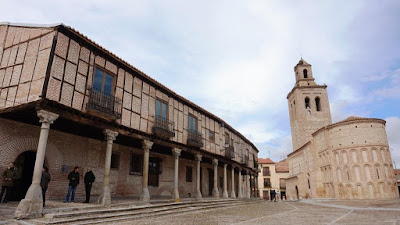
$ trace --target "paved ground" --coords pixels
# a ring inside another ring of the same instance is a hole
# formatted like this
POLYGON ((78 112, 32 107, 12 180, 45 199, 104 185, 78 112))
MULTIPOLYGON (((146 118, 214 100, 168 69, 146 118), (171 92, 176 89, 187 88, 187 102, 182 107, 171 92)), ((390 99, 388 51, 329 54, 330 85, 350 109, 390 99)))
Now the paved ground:
MULTIPOLYGON (((321 224, 352 224, 356 225, 360 224, 367 225, 367 224, 376 225, 381 224, 400 225, 400 208, 371 208, 365 209, 354 203, 350 203, 357 207, 353 208, 346 205, 341 205, 340 202, 331 201, 330 203, 324 203, 307 201, 308 202, 279 202, 275 203, 267 202, 261 202, 257 204, 250 205, 246 205, 245 208, 241 207, 234 207, 195 213, 191 213, 139 220, 122 222, 114 224, 126 225, 131 224, 145 225, 155 224, 159 225, 172 224, 180 224, 178 225, 189 224, 219 225, 226 224, 245 224, 249 225, 256 224, 304 224, 308 225, 321 224), (333 207, 329 204, 334 203, 333 207)), ((364 207, 366 204, 361 202, 364 207)))
MULTIPOLYGON (((272 202, 260 201, 259 203, 242 206, 238 206, 204 211, 173 215, 119 222, 114 224, 126 225, 131 224, 148 224, 164 225, 169 224, 205 224, 209 225, 232 224, 303 224, 311 225, 316 224, 363 224, 375 224, 400 225, 400 200, 390 200, 370 201, 366 200, 340 201, 310 201, 305 200, 298 202, 272 202)), ((71 209, 83 207, 97 207, 93 204, 72 203, 50 202, 46 211, 62 210, 67 211, 71 209)), ((16 203, 9 204, 0 206, 0 224, 10 217, 15 209, 16 203)))

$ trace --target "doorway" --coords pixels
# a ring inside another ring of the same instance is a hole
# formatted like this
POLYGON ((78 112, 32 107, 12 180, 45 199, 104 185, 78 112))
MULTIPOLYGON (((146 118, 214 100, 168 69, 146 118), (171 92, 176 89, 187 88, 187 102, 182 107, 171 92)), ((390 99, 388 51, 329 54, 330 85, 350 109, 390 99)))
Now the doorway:
POLYGON ((19 201, 23 199, 32 182, 33 173, 36 157, 36 152, 34 151, 25 151, 18 156, 14 162, 15 167, 17 168, 16 175, 15 179, 10 198, 11 201, 19 201))
POLYGON ((155 157, 149 157, 149 164, 148 181, 148 185, 151 186, 155 186, 155 187, 159 186, 159 174, 161 173, 160 166, 160 159, 155 157))
POLYGON ((208 176, 209 174, 208 178, 209 182, 208 181, 209 185, 209 196, 212 196, 212 193, 214 185, 214 172, 213 170, 208 168, 208 176))
POLYGON ((299 193, 298 188, 299 187, 295 186, 296 192, 296 198, 299 199, 299 193))

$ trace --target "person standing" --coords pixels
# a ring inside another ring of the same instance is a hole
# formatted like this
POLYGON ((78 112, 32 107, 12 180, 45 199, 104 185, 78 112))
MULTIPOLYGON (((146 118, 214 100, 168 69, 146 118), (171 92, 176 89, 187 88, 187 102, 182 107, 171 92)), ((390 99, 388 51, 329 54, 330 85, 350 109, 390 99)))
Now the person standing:
POLYGON ((4 171, 2 176, 3 180, 2 185, 0 196, 0 202, 3 197, 3 196, 5 192, 5 196, 2 202, 5 203, 9 202, 8 201, 8 198, 10 194, 12 186, 13 186, 13 180, 16 174, 16 171, 13 163, 10 163, 9 167, 4 171))
POLYGON ((95 180, 95 176, 90 168, 88 168, 86 173, 85 174, 84 179, 86 195, 86 200, 82 203, 89 203, 90 199, 92 185, 95 180))
POLYGON ((42 189, 43 206, 44 208, 45 206, 45 197, 49 182, 51 181, 51 175, 50 175, 48 167, 44 166, 43 165, 42 171, 42 175, 40 185, 42 189))
POLYGON ((74 170, 69 173, 68 177, 69 183, 69 187, 67 195, 64 203, 69 202, 69 198, 71 194, 71 199, 70 201, 73 202, 75 201, 75 193, 77 186, 79 183, 80 174, 79 173, 79 167, 75 167, 74 170))

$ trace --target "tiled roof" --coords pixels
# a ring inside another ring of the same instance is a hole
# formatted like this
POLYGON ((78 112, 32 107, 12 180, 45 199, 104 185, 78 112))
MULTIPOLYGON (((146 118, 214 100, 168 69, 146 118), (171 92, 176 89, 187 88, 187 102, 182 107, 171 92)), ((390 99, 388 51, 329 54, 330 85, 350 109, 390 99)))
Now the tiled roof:
POLYGON ((394 169, 395 176, 396 175, 400 175, 400 169, 394 169))
POLYGON ((259 164, 275 164, 275 162, 274 162, 269 158, 259 158, 258 161, 259 164))
POLYGON ((281 161, 277 163, 276 162, 275 169, 275 171, 278 173, 279 172, 283 173, 281 172, 289 172, 289 167, 288 163, 286 159, 285 159, 281 161))

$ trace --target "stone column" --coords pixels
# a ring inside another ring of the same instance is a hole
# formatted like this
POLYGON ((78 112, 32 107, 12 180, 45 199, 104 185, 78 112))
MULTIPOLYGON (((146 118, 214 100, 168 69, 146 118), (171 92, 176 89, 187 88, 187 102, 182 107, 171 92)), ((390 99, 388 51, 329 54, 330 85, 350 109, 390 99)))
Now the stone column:
POLYGON ((214 171, 214 186, 212 191, 214 199, 215 198, 219 198, 219 194, 218 185, 217 180, 218 182, 218 161, 217 159, 213 159, 214 171))
POLYGON ((223 191, 223 198, 228 198, 229 196, 228 197, 227 184, 227 164, 224 164, 224 171, 223 186, 224 190, 223 191))
POLYGON ((258 187, 258 173, 255 178, 256 192, 256 197, 259 197, 260 195, 258 187))
POLYGON ((15 212, 15 218, 21 219, 28 218, 32 218, 37 217, 42 215, 43 206, 42 191, 40 185, 42 173, 43 164, 44 162, 47 143, 50 126, 60 115, 54 113, 43 110, 40 110, 36 113, 40 120, 41 126, 39 141, 37 149, 35 164, 33 174, 32 183, 28 190, 24 199, 20 201, 19 205, 15 212))
POLYGON ((153 144, 154 143, 148 140, 143 140, 142 143, 142 147, 144 151, 143 162, 142 189, 139 200, 143 203, 148 203, 150 200, 150 196, 148 188, 148 181, 149 161, 149 152, 153 144))
POLYGON ((231 174, 232 174, 231 178, 232 176, 231 183, 231 192, 230 197, 232 198, 236 198, 235 190, 235 186, 234 183, 235 185, 234 178, 234 167, 232 164, 232 169, 231 174))
POLYGON ((178 202, 180 201, 178 186, 178 182, 179 176, 178 178, 179 164, 179 157, 181 153, 181 149, 175 148, 172 149, 172 154, 173 154, 175 159, 174 172, 174 185, 173 196, 172 196, 175 201, 178 202))
POLYGON ((201 167, 202 155, 198 154, 194 156, 196 157, 195 158, 197 163, 197 167, 196 184, 196 196, 198 200, 201 200, 202 198, 202 194, 200 188, 200 182, 201 174, 200 176, 201 171, 201 167))
POLYGON ((110 130, 107 129, 103 131, 107 141, 106 155, 105 162, 105 166, 103 183, 103 187, 101 191, 100 195, 98 199, 98 203, 103 206, 107 207, 111 205, 111 196, 109 184, 110 182, 110 172, 111 164, 112 148, 113 142, 116 138, 118 134, 117 132, 110 130))
POLYGON ((240 167, 237 169, 239 170, 238 177, 238 198, 243 198, 242 185, 243 180, 242 178, 241 171, 242 171, 240 167))
POLYGON ((246 187, 247 185, 246 194, 246 198, 250 198, 251 196, 250 180, 250 176, 248 171, 246 177, 246 187))

